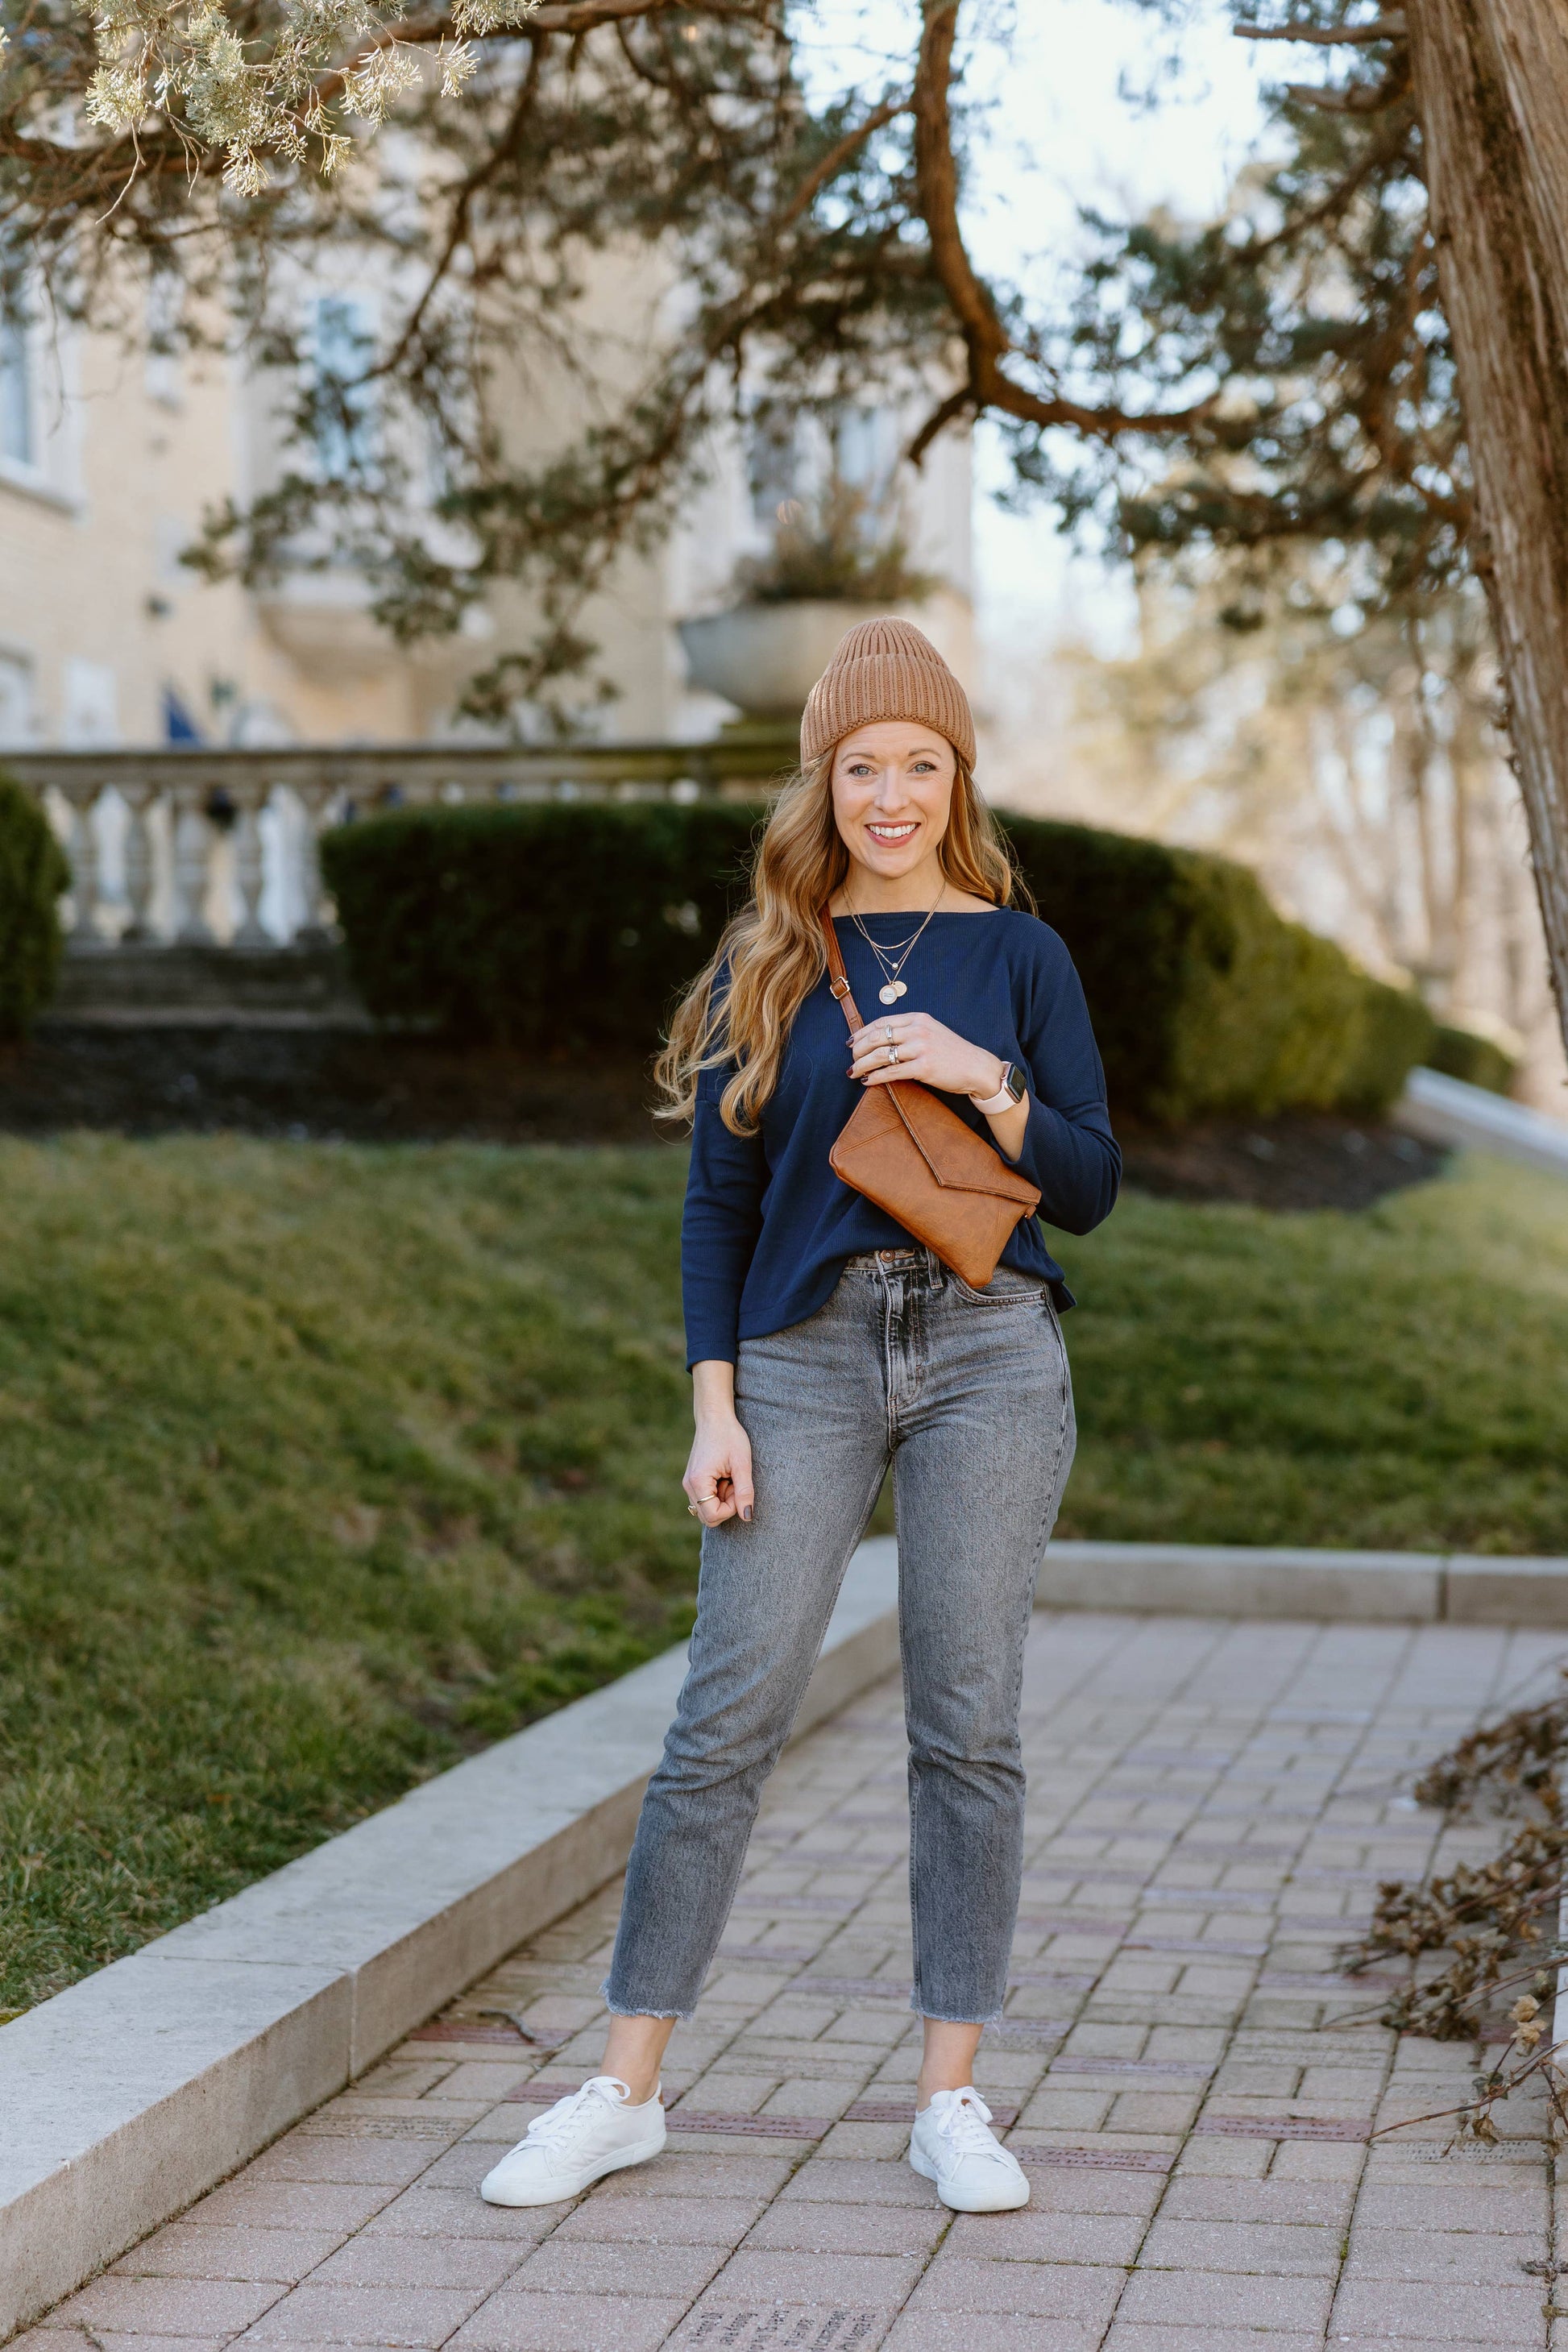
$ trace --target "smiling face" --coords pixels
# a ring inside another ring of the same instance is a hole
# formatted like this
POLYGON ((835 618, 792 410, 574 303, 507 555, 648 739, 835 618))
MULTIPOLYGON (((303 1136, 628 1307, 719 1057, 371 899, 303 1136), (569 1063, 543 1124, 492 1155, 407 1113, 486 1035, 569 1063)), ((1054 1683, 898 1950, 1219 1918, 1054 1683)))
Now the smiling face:
POLYGON ((952 745, 933 730, 907 721, 883 721, 859 728, 843 739, 835 750, 831 777, 835 819, 853 860, 882 882, 907 880, 927 868, 933 888, 938 886, 937 851, 948 826, 958 761, 952 745))

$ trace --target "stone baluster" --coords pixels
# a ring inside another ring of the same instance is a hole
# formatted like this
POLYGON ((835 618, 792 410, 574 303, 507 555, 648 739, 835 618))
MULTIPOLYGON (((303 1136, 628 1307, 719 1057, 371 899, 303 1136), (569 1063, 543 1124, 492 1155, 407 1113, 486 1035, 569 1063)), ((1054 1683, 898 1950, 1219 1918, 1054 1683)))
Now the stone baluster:
POLYGON ((176 783, 172 794, 174 808, 174 940, 182 944, 211 944, 213 935, 205 915, 214 832, 204 809, 209 788, 206 782, 176 783))
POLYGON ((144 943, 152 939, 151 911, 154 876, 152 841, 147 814, 156 789, 145 782, 132 782, 119 787, 128 813, 124 844, 124 877, 129 919, 121 939, 129 943, 144 943))
POLYGON ((100 891, 100 865, 95 818, 101 788, 98 782, 72 782, 62 786, 71 808, 71 824, 68 853, 72 875, 71 893, 74 915, 69 934, 70 944, 77 949, 97 948, 106 943, 97 919, 100 891))
POLYGON ((319 839, 325 822, 327 806, 334 787, 327 777, 294 780, 293 787, 302 812, 299 875, 301 917, 295 937, 298 945, 319 944, 329 937, 319 856, 319 839))
POLYGON ((267 947, 272 942, 260 919, 259 908, 265 879, 262 840, 259 821, 270 788, 264 780, 247 780, 229 788, 238 808, 235 835, 235 874, 240 902, 240 919, 234 935, 233 945, 242 948, 267 947))

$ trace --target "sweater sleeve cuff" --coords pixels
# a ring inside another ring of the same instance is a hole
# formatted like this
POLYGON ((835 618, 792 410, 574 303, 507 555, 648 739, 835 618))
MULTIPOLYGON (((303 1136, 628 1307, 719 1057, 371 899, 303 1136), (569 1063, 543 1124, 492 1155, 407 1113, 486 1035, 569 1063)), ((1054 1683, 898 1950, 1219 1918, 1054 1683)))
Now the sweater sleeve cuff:
POLYGON ((1121 1153, 1110 1130, 1103 1105, 1088 1106, 1076 1118, 1047 1104, 1032 1094, 1025 1139, 1016 1165, 1043 1194, 1038 1213, 1049 1223, 1079 1234, 1089 1232, 1110 1213, 1120 1186, 1121 1153))
POLYGON ((716 1330, 710 1332, 689 1333, 686 1370, 689 1373, 698 1363, 707 1361, 724 1361, 734 1365, 738 1360, 738 1339, 734 1334, 716 1330))

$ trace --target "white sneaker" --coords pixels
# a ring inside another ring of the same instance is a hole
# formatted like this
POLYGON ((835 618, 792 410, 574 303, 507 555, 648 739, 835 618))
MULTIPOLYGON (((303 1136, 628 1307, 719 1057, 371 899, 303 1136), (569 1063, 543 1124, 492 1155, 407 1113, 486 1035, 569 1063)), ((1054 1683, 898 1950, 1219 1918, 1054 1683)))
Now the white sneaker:
POLYGON ((1016 2159, 999 2144, 988 2127, 991 2113, 972 2086, 934 2094, 929 2106, 916 2115, 908 2158, 916 2172, 935 2183, 941 2201, 952 2210, 970 2213, 1015 2210, 1028 2203, 1030 2185, 1016 2159))
POLYGON ((663 2149, 666 2140, 664 2111, 658 2093, 641 2105, 631 2105, 628 2085, 616 2077, 597 2076, 552 2105, 531 2124, 525 2136, 484 2178, 479 2192, 488 2203, 509 2207, 527 2207, 571 2200, 609 2172, 647 2161, 663 2149))

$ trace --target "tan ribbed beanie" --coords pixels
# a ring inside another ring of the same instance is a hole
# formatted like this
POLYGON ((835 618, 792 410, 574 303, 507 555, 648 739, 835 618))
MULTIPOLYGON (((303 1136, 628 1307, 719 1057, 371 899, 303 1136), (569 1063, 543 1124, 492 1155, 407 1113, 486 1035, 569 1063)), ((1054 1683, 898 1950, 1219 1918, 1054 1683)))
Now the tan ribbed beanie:
POLYGON ((948 739, 969 769, 975 765, 976 749, 973 718, 965 691, 933 645, 917 626, 898 617, 868 618, 849 631, 809 695, 801 721, 802 762, 811 762, 858 726, 898 719, 928 725, 948 739))

